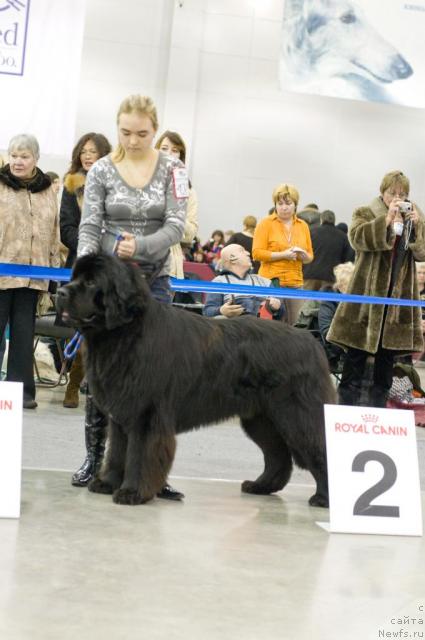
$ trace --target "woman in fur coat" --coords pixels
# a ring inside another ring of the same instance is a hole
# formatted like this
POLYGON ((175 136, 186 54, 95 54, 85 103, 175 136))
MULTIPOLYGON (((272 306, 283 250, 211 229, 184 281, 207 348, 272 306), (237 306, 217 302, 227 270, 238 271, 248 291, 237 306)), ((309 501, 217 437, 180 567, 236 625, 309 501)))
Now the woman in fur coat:
MULTIPOLYGON (((70 169, 65 176, 60 208, 60 228, 61 242, 69 249, 65 267, 72 268, 76 256, 78 241, 78 232, 81 216, 81 211, 84 193, 84 188, 87 172, 96 160, 108 154, 111 150, 111 146, 108 140, 102 134, 90 132, 82 136, 73 149, 70 169)), ((79 389, 84 373, 81 355, 78 351, 70 371, 69 379, 63 403, 64 408, 77 408, 79 404, 79 389)))
MULTIPOLYGON (((58 211, 57 199, 51 184, 50 178, 37 167, 39 156, 39 145, 35 137, 29 134, 20 134, 12 138, 8 147, 9 161, 0 171, 0 262, 7 263, 48 267, 60 267, 58 211)), ((37 407, 33 368, 33 348, 36 308, 40 295, 48 289, 49 280, 36 280, 23 276, 18 277, 2 276, 0 280, 0 336, 3 336, 7 323, 9 323, 10 335, 7 371, 7 381, 23 382, 23 408, 32 409, 37 407)))
MULTIPOLYGON (((380 195, 367 206, 361 207, 354 212, 349 237, 356 254, 355 268, 347 293, 371 296, 400 298, 418 300, 419 296, 415 262, 425 260, 425 220, 416 205, 408 201, 410 187, 408 178, 401 171, 394 171, 385 175, 380 185, 380 195)), ((420 307, 373 304, 340 303, 326 339, 347 349, 341 381, 338 389, 340 404, 359 405, 361 387, 368 356, 374 355, 373 379, 369 390, 369 406, 385 407, 391 383, 394 356, 423 350, 420 307)))

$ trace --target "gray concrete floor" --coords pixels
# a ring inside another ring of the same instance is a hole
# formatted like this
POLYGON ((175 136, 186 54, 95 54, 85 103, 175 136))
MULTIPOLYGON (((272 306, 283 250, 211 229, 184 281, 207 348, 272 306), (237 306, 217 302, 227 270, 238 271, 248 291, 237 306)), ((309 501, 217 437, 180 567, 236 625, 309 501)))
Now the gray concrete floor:
MULTIPOLYGON (((391 619, 421 617, 420 608, 425 605, 424 538, 330 534, 316 524, 328 520, 328 511, 308 507, 307 501, 314 488, 310 474, 296 471, 289 486, 276 496, 260 497, 240 494, 240 480, 256 477, 262 466, 261 454, 243 435, 235 422, 180 436, 171 481, 187 495, 184 504, 159 501, 133 508, 115 505, 109 496, 101 496, 70 486, 70 474, 83 459, 83 403, 77 411, 62 408, 63 389, 38 389, 39 409, 24 412, 22 514, 19 520, 0 520, 0 638, 7 640, 67 640, 82 636, 95 640, 168 639, 242 640, 307 639, 332 640, 377 639, 402 629, 391 619)), ((425 429, 417 429, 422 486, 423 490, 425 429)), ((406 629, 413 639, 424 628, 410 623, 406 629)))

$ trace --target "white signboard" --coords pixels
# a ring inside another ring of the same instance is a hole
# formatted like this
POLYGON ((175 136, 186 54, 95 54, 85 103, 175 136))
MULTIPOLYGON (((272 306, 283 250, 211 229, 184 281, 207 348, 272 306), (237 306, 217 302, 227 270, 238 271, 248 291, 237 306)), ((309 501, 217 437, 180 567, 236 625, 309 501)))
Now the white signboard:
POLYGON ((325 405, 325 414, 330 506, 330 531, 360 533, 408 535, 422 535, 422 521, 420 488, 414 416, 412 411, 338 405, 325 405))
POLYGON ((22 441, 22 420, 23 386, 21 382, 0 382, 0 517, 7 518, 19 518, 20 512, 21 476, 22 441))

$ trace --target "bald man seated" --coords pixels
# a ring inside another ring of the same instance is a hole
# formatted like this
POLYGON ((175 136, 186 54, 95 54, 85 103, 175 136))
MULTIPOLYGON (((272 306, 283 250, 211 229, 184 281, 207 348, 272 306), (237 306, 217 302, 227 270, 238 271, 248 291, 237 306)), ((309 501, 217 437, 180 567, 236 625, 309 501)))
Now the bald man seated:
MULTIPOLYGON (((262 302, 266 300, 274 318, 280 319, 283 312, 283 306, 278 298, 270 297, 259 297, 248 294, 228 294, 208 293, 204 304, 203 315, 210 317, 232 318, 246 314, 257 316, 262 302)), ((251 286, 270 287, 272 283, 269 279, 250 272, 253 267, 249 253, 239 244, 231 244, 224 247, 221 252, 221 274, 214 278, 212 282, 217 282, 251 286)))

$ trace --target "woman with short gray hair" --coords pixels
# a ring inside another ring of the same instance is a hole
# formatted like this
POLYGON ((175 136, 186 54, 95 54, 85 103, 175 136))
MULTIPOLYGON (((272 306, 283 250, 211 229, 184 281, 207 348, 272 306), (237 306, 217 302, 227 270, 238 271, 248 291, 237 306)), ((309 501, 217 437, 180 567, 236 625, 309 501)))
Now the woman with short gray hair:
MULTIPOLYGON (((51 267, 60 267, 58 209, 57 199, 52 187, 50 178, 36 166, 39 158, 39 146, 35 137, 29 134, 20 134, 12 138, 8 146, 9 163, 0 169, 0 262, 7 263, 51 267)), ((29 409, 36 408, 33 368, 33 346, 35 317, 38 298, 48 287, 48 280, 34 280, 26 276, 14 277, 0 275, 0 336, 9 321, 10 333, 7 372, 7 381, 23 382, 23 407, 29 409)))

